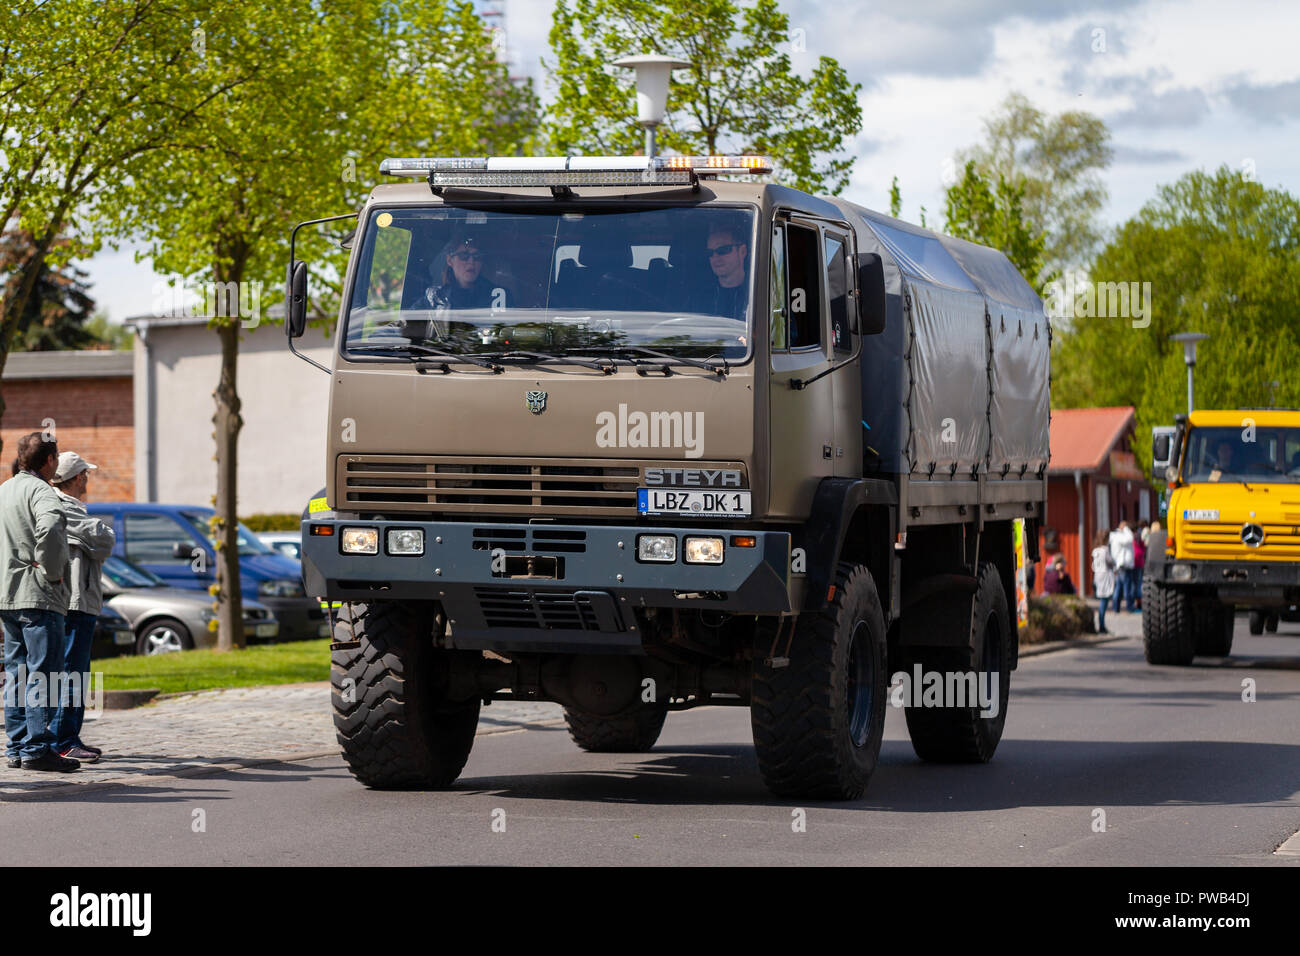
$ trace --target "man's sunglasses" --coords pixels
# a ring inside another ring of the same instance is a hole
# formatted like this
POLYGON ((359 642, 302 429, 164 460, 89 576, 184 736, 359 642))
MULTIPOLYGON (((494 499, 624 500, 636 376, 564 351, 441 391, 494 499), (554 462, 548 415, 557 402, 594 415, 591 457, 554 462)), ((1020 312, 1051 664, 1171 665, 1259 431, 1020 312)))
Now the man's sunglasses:
POLYGON ((481 261, 483 257, 482 252, 473 252, 461 251, 452 254, 452 257, 461 261, 481 261))
POLYGON ((707 250, 707 256, 710 258, 718 256, 723 256, 729 254, 741 244, 733 243, 712 248, 707 250))

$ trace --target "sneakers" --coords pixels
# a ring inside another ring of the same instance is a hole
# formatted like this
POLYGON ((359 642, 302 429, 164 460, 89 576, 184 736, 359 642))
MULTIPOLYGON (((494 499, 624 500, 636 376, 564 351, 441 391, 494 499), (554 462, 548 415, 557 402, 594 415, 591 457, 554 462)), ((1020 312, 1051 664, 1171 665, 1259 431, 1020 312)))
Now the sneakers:
POLYGON ((95 763, 99 758, 99 754, 84 747, 75 745, 62 751, 59 756, 76 761, 88 763, 95 763))
POLYGON ((66 758, 57 754, 51 750, 39 757, 22 759, 21 768, 25 770, 60 772, 68 772, 78 770, 80 766, 79 760, 66 758))
POLYGON ((97 756, 102 756, 103 752, 102 748, 84 744, 84 742, 78 742, 77 746, 84 750, 89 751, 97 756))
POLYGON ((6 758, 7 767, 10 769, 17 769, 21 768, 21 758, 17 756, 10 756, 6 758))

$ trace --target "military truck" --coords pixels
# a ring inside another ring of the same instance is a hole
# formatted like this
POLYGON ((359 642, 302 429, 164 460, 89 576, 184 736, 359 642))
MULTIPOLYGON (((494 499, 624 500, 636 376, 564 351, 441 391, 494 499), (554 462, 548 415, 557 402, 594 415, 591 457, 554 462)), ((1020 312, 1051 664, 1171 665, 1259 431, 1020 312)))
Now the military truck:
POLYGON ((1277 630, 1279 619, 1300 620, 1300 418, 1300 411, 1268 409, 1199 410, 1177 418, 1175 427, 1153 429, 1153 472, 1166 475, 1169 485, 1168 528, 1151 536, 1143 578, 1143 632, 1146 661, 1153 664, 1186 665, 1199 655, 1228 656, 1232 650, 1235 606, 1248 607, 1251 634, 1277 630))
MULTIPOLYGON (((765 181, 762 157, 386 159, 380 172, 412 181, 377 185, 356 218, 330 375, 326 488, 302 516, 303 566, 309 591, 339 605, 332 649, 333 705, 342 752, 355 778, 373 788, 447 788, 465 767, 482 704, 503 700, 560 702, 573 740, 586 751, 645 752, 656 743, 668 713, 706 704, 749 707, 760 774, 774 793, 848 800, 862 794, 878 760, 889 693, 903 703, 915 753, 929 761, 989 761, 1000 742, 1017 651, 1013 523, 1043 519, 1048 451, 1049 330, 1039 298, 1001 252, 916 227, 836 198, 817 197, 765 181), (928 682, 909 697, 887 680, 895 669, 928 682), (975 683, 992 688, 992 707, 973 704, 975 683)), ((304 331, 308 264, 291 257, 286 290, 289 345, 304 331)))

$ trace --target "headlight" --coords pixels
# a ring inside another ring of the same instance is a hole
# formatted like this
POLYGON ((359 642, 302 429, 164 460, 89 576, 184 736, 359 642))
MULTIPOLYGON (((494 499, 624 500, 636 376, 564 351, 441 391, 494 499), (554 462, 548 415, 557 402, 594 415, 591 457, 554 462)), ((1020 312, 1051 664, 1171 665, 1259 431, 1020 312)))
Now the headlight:
POLYGON ((217 615, 216 612, 210 605, 203 608, 200 613, 201 620, 207 622, 216 619, 217 615))
POLYGON ((684 542, 683 558, 686 563, 705 564, 723 564, 724 548, 723 538, 718 537, 691 537, 687 536, 684 542))
POLYGON ((387 533, 387 553, 391 555, 422 555, 424 550, 423 531, 418 529, 389 529, 387 533))
POLYGON ((1183 582, 1192 580, 1193 567, 1187 564, 1174 564, 1171 569, 1170 576, 1172 580, 1183 582))
POLYGON ((637 536, 637 556, 639 561, 671 563, 676 561, 676 537, 672 535, 652 535, 647 534, 637 536))
POLYGON ((343 528, 341 539, 341 546, 343 553, 354 554, 378 554, 378 531, 374 528, 343 528))
POLYGON ((273 579, 260 582, 258 588, 259 596, 288 598, 301 597, 305 594, 300 582, 287 579, 273 579))

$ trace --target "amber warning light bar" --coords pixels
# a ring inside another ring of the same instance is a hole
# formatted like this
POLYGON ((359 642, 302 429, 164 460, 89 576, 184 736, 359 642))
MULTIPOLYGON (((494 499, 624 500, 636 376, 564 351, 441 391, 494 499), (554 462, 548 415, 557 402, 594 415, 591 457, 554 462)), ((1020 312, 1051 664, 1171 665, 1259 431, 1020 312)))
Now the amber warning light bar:
POLYGON ((611 156, 569 157, 391 158, 381 161, 381 175, 426 178, 434 186, 594 186, 627 185, 691 185, 701 176, 732 175, 760 175, 772 172, 771 162, 764 156, 691 156, 619 157, 611 156))

